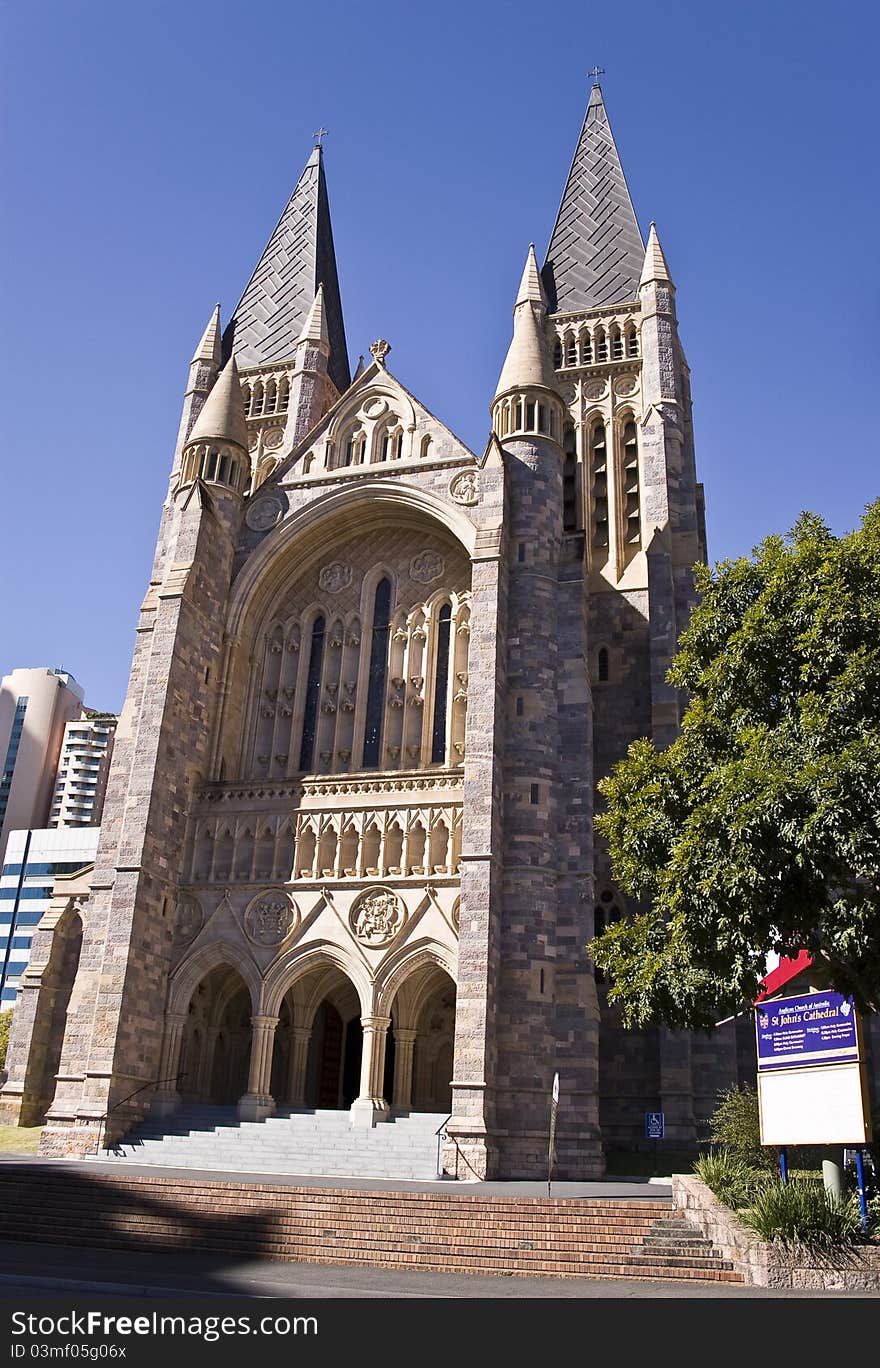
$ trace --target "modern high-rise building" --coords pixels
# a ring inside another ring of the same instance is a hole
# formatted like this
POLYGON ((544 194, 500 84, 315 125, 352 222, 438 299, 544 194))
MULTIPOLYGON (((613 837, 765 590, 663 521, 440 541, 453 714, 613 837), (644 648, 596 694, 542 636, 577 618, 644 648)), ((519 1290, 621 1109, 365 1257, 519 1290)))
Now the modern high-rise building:
POLYGON ((49 906, 56 876, 73 874, 93 864, 100 834, 98 825, 82 829, 11 831, 0 875, 0 996, 4 1010, 15 1003, 20 980, 28 961, 34 931, 49 906))
POLYGON ((67 723, 64 733, 48 824, 52 828, 96 826, 100 823, 117 719, 114 715, 87 712, 85 716, 67 723))
POLYGON ((0 861, 11 831, 47 827, 64 731, 68 721, 81 717, 84 692, 72 675, 62 669, 28 668, 14 670, 0 681, 0 755, 3 761, 0 779, 0 861))

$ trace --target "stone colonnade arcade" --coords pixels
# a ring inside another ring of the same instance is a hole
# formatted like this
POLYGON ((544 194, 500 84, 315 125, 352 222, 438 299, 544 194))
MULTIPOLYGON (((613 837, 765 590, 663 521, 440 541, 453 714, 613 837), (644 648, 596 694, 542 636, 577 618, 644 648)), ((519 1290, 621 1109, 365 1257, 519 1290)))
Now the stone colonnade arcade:
POLYGON ((181 1103, 236 1107, 243 1118, 252 1119, 291 1109, 351 1109, 353 1120, 368 1124, 389 1114, 421 1111, 450 1113, 456 989, 450 969, 437 962, 436 953, 417 952, 403 961, 397 972, 373 996, 356 966, 342 967, 339 954, 308 950, 267 978, 254 1005, 248 983, 226 957, 213 964, 192 989, 193 980, 210 957, 196 956, 183 966, 171 990, 162 1057, 164 1088, 156 1095, 155 1110, 168 1113, 181 1103), (368 993, 366 1009, 358 987, 368 993))

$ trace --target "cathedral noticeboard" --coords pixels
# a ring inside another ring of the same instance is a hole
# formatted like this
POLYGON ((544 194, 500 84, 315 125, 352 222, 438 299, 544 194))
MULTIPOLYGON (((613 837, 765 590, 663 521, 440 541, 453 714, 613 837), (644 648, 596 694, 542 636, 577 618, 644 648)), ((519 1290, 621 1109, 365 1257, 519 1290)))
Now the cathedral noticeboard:
POLYGON ((762 1143, 770 1145, 813 1144, 865 1144, 870 1138, 871 1130, 858 1017, 852 998, 837 993, 808 990, 797 995, 765 1000, 756 1007, 758 1086, 762 1143))

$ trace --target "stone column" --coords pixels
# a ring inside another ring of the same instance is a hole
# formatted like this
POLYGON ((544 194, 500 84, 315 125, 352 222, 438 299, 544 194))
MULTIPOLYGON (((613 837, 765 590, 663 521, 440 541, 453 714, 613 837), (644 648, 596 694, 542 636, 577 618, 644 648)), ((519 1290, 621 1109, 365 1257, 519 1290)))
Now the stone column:
POLYGON ((251 1018, 252 1036, 248 1089, 238 1102, 238 1116, 244 1120, 261 1120, 274 1112, 275 1104, 270 1091, 270 1084, 274 1035, 278 1022, 278 1017, 256 1015, 251 1018))
POLYGON ((289 1085, 289 1102, 291 1107, 301 1107, 305 1105, 305 1092, 307 1072, 308 1054, 312 1031, 311 1027, 292 1027, 291 1032, 291 1039, 289 1085))
POLYGON ((152 1098, 150 1110, 154 1115, 165 1116, 174 1112, 180 1104, 180 1097, 177 1082, 184 1028, 187 1020, 187 1013, 166 1013, 161 1055, 158 1086, 152 1098))
POLYGON ((389 1120, 390 1110, 383 1094, 383 1082, 386 1038, 390 1017, 367 1016, 362 1018, 363 1038, 363 1048, 361 1069, 360 1094, 351 1107, 352 1126, 371 1127, 380 1121, 389 1120))
POLYGON ((399 1028, 394 1031, 395 1051, 395 1061, 393 1091, 393 1107, 398 1110, 409 1111, 412 1107, 413 1055, 417 1034, 416 1030, 399 1028))

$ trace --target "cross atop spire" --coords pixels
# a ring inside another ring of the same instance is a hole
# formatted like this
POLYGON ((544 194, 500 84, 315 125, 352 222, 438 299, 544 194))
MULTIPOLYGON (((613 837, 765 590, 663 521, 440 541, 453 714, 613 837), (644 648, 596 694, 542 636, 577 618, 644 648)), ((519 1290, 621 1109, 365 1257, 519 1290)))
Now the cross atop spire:
POLYGON ((321 150, 323 139, 328 133, 330 131, 322 126, 314 134, 315 146, 321 150))
POLYGON ((605 68, 595 65, 588 73, 593 79, 593 84, 598 86, 599 82, 598 79, 600 75, 605 74, 605 68))

